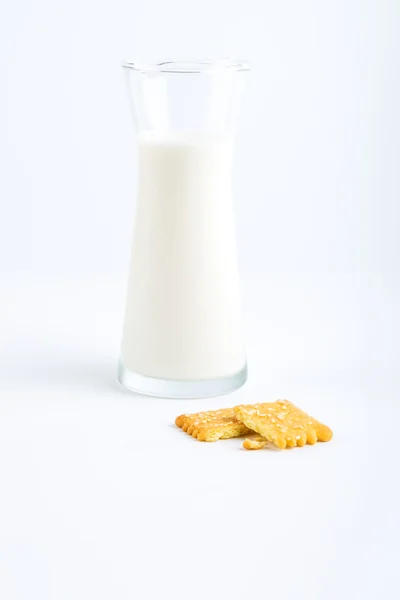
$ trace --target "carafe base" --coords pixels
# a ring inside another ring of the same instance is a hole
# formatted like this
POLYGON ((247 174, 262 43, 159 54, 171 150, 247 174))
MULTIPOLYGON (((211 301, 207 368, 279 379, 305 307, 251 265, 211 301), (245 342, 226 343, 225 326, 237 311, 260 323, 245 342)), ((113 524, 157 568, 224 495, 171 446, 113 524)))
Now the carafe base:
POLYGON ((173 380, 166 380, 148 377, 136 373, 128 369, 120 362, 118 369, 118 380, 121 385, 128 390, 141 394, 156 397, 182 399, 192 399, 218 396, 229 393, 243 386, 247 379, 247 365, 244 366, 242 370, 232 375, 210 380, 185 381, 173 380))

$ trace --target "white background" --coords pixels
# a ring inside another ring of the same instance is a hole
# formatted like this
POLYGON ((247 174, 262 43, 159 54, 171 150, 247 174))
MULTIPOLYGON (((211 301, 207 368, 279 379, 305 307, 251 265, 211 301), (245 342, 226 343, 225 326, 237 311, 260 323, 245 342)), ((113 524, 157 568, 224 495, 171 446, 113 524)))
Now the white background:
POLYGON ((170 1, 2 0, 0 18, 0 152, 1 158, 0 283, 0 597, 5 600, 153 599, 157 597, 228 598, 370 599, 397 594, 399 554, 398 432, 400 379, 399 308, 400 84, 400 4, 395 0, 170 1), (253 68, 242 111, 235 169, 236 211, 250 377, 247 385, 231 397, 195 402, 151 400, 123 392, 115 383, 135 194, 137 152, 119 63, 125 58, 149 60, 176 56, 188 58, 226 56, 249 59, 253 68), (171 426, 178 413, 286 396, 333 427, 336 436, 330 444, 286 452, 245 453, 237 440, 208 445, 195 442, 171 426))

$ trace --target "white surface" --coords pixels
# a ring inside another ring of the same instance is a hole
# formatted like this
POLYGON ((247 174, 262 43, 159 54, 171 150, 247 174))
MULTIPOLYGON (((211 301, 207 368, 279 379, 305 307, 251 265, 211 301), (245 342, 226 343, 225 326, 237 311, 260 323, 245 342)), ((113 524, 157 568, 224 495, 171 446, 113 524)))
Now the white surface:
POLYGON ((0 228, 0 600, 149 600, 159 597, 224 599, 271 598, 370 600, 399 596, 399 491, 399 306, 400 88, 398 75, 400 3, 394 0, 286 0, 282 2, 215 0, 112 0, 17 0, 0 5, 0 141, 2 218, 0 228), (249 382, 240 393, 221 399, 187 403, 145 399, 126 394, 114 383, 121 335, 136 181, 136 148, 120 63, 123 58, 155 59, 166 57, 233 56, 250 60, 253 69, 243 105, 235 168, 236 215, 244 295, 249 382), (170 426, 179 411, 281 397, 291 399, 332 426, 336 436, 331 444, 282 453, 244 453, 237 441, 201 445, 170 426), (142 422, 152 420, 151 431, 142 422))
POLYGON ((399 353, 399 287, 377 278, 293 275, 278 278, 266 275, 243 279, 250 376, 247 386, 230 396, 202 401, 155 400, 124 392, 116 383, 116 366, 122 321, 124 284, 120 281, 9 281, 1 296, 1 313, 9 318, 2 330, 0 417, 0 597, 10 600, 152 599, 156 597, 245 599, 252 595, 306 600, 362 598, 368 600, 382 597, 383 588, 394 597, 398 588, 399 538, 398 437, 400 379, 397 364, 399 353), (245 452, 237 439, 209 444, 199 443, 172 426, 175 416, 181 412, 270 399, 286 396, 334 428, 333 442, 284 452, 245 452))
POLYGON ((163 138, 141 139, 139 151, 140 170, 127 302, 121 360, 125 367, 137 374, 158 379, 192 381, 228 377, 241 371, 245 366, 245 359, 241 326, 239 284, 232 191, 232 142, 207 135, 179 134, 163 138))

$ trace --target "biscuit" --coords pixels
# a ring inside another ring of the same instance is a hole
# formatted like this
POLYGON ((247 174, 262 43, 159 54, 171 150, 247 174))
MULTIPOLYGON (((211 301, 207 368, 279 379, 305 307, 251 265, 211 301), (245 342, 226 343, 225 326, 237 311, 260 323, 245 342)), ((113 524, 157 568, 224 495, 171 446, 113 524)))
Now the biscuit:
POLYGON ((257 434, 245 439, 243 443, 243 447, 248 450, 257 450, 265 448, 265 446, 269 443, 267 439, 260 435, 257 434))
POLYGON ((174 423, 184 431, 201 441, 213 442, 222 439, 227 439, 241 436, 250 432, 247 426, 236 418, 233 408, 211 411, 207 411, 194 414, 186 414, 178 416, 174 423))
MULTIPOLYGON (((234 408, 235 416, 250 429, 258 433, 281 449, 288 447, 303 446, 307 443, 314 444, 318 441, 329 441, 334 433, 328 427, 305 413, 286 400, 279 400, 272 403, 263 403, 251 405, 242 405, 234 408)), ((250 442, 243 446, 248 449, 259 449, 263 447, 263 442, 250 442)))

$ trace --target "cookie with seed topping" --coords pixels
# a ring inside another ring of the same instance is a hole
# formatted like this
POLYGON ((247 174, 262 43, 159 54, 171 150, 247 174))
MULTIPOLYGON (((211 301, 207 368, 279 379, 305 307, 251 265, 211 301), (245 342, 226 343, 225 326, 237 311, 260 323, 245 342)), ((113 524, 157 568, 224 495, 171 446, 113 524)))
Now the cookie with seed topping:
MULTIPOLYGON (((282 450, 287 447, 302 446, 306 444, 314 444, 318 441, 328 442, 333 436, 332 430, 286 400, 279 400, 275 402, 250 405, 242 405, 234 407, 234 413, 238 420, 248 427, 282 450)), ((244 442, 244 447, 248 449, 260 449, 264 447, 263 441, 250 443, 244 442)))
POLYGON ((241 436, 249 433, 248 427, 236 418, 233 407, 227 409, 223 409, 211 411, 207 411, 194 414, 184 414, 177 417, 174 423, 184 431, 201 441, 213 442, 222 439, 227 439, 241 436))

